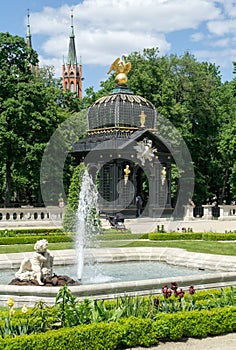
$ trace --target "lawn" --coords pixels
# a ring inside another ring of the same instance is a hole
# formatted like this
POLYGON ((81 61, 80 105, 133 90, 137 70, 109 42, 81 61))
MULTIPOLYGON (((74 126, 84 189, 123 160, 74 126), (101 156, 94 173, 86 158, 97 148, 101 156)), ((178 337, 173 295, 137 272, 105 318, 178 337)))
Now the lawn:
MULTIPOLYGON (((191 252, 197 252, 211 254, 228 255, 235 256, 236 254, 235 242, 233 241, 222 242, 216 241, 195 241, 191 240, 177 241, 159 241, 137 240, 124 240, 121 239, 117 240, 109 240, 107 241, 103 240, 99 243, 101 248, 138 247, 157 247, 180 248, 185 249, 191 252)), ((25 252, 30 252, 34 250, 34 244, 18 244, 16 245, 12 245, 0 246, 0 254, 16 253, 25 252)), ((49 243, 49 250, 54 250, 73 249, 73 242, 64 242, 60 243, 49 243)))

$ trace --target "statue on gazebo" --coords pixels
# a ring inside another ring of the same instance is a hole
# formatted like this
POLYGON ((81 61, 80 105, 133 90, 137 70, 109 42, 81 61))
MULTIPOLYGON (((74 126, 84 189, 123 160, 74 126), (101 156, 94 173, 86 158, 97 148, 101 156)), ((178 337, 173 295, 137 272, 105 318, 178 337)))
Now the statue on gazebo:
POLYGON ((115 77, 115 81, 116 81, 118 85, 124 85, 127 83, 128 79, 126 74, 131 70, 131 63, 129 62, 126 63, 122 61, 120 61, 120 58, 117 58, 111 65, 109 71, 106 73, 108 74, 113 71, 115 71, 116 72, 115 77))

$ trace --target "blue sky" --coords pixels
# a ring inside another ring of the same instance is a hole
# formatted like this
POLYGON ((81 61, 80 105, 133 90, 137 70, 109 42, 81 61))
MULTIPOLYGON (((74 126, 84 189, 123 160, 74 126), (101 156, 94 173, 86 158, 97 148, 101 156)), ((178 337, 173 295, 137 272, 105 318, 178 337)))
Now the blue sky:
POLYGON ((174 53, 180 56, 189 51, 200 61, 207 61, 219 65, 223 82, 234 78, 232 61, 236 61, 236 0, 119 0, 11 0, 1 2, 0 27, 0 32, 9 32, 14 35, 19 35, 25 37, 27 24, 27 9, 30 9, 30 25, 32 37, 33 47, 39 53, 40 65, 54 65, 56 76, 60 76, 63 57, 67 57, 69 35, 70 31, 70 17, 72 8, 74 15, 74 24, 78 61, 81 55, 83 65, 84 87, 94 86, 96 91, 99 87, 99 82, 107 78, 106 72, 115 58, 136 51, 142 52, 143 48, 152 47, 158 47, 161 55, 174 53))

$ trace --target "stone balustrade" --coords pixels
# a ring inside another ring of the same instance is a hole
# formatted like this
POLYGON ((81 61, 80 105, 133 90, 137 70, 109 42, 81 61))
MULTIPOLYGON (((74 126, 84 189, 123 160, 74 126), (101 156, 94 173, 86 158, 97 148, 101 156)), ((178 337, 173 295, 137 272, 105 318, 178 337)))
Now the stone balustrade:
POLYGON ((225 220, 234 219, 236 220, 236 205, 221 205, 219 206, 220 210, 220 215, 219 219, 221 220, 225 220))
MULTIPOLYGON (((203 220, 212 220, 214 219, 213 210, 214 207, 211 205, 203 205, 203 214, 202 218, 194 217, 193 213, 194 211, 192 206, 188 205, 186 205, 185 207, 184 205, 185 212, 184 219, 185 221, 202 219, 203 220)), ((218 206, 219 210, 219 215, 218 220, 236 220, 236 205, 220 205, 218 206)))
POLYGON ((60 208, 55 206, 49 207, 37 207, 39 208, 28 206, 18 208, 0 208, 0 229, 4 228, 25 227, 62 227, 64 208, 60 208))

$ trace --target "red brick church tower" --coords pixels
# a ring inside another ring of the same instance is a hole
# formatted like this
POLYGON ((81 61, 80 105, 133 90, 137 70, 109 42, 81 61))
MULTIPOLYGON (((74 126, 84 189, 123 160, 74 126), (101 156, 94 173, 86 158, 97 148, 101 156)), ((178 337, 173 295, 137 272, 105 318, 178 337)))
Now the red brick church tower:
POLYGON ((68 53, 67 62, 62 64, 62 81, 63 89, 64 91, 69 90, 75 93, 78 98, 82 98, 82 63, 78 64, 77 61, 76 51, 75 46, 75 38, 73 22, 73 14, 71 14, 71 31, 69 45, 68 53))

